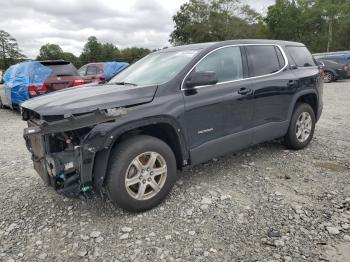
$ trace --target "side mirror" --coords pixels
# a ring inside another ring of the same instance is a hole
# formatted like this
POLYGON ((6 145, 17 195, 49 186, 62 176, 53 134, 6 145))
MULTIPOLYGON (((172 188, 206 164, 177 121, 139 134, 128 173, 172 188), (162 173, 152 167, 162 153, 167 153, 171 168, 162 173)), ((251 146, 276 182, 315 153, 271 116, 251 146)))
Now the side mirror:
POLYGON ((201 86, 212 85, 216 84, 218 81, 218 79, 216 73, 211 71, 201 71, 199 72, 193 71, 187 78, 185 82, 185 88, 191 89, 197 86, 201 86))

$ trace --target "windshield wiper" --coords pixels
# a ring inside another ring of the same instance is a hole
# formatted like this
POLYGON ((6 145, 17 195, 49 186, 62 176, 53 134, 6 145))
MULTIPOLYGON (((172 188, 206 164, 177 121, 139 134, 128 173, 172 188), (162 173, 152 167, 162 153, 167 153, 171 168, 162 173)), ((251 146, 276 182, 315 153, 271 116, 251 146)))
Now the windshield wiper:
POLYGON ((134 83, 124 82, 116 82, 112 84, 121 85, 129 85, 136 86, 138 85, 134 83))

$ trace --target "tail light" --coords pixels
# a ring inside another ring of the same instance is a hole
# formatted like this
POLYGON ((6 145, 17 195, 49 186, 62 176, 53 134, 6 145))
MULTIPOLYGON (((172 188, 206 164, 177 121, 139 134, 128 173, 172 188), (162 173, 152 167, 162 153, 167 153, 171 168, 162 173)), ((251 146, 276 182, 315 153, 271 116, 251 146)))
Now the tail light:
POLYGON ((31 97, 33 97, 38 95, 37 92, 37 87, 35 86, 29 86, 28 89, 28 91, 31 97))
POLYGON ((84 84, 84 80, 80 79, 78 80, 74 80, 72 84, 73 87, 83 85, 84 84))
POLYGON ((47 88, 45 84, 43 84, 39 90, 38 88, 38 92, 41 94, 43 94, 47 92, 47 88))
POLYGON ((325 74, 324 69, 325 68, 320 67, 319 70, 320 76, 323 77, 324 77, 325 74))
POLYGON ((45 84, 44 83, 41 87, 35 86, 28 86, 28 91, 31 97, 33 97, 44 94, 47 92, 47 88, 45 84))

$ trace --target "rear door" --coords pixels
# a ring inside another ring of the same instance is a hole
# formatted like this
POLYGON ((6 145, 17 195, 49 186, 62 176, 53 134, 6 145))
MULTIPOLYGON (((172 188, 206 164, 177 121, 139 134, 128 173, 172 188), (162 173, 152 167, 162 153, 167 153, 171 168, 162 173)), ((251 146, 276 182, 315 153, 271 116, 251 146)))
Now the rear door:
POLYGON ((288 127, 288 114, 290 105, 298 86, 297 77, 292 71, 287 68, 287 59, 282 49, 275 45, 247 45, 246 51, 249 68, 249 80, 247 80, 247 85, 254 90, 254 110, 252 123, 254 128, 253 141, 254 144, 276 138, 284 135, 288 127))
POLYGON ((95 79, 97 72, 97 67, 93 65, 89 65, 87 68, 85 80, 88 82, 86 83, 94 82, 95 80, 95 79))
POLYGON ((242 94, 239 93, 244 84, 241 80, 244 78, 244 60, 239 46, 228 46, 216 50, 210 53, 195 66, 194 70, 198 72, 203 71, 212 71, 216 73, 219 80, 217 84, 197 87, 191 90, 184 90, 185 112, 185 117, 190 146, 191 146, 191 158, 192 164, 203 162, 212 158, 241 148, 250 144, 251 140, 251 133, 247 129, 251 121, 253 106, 253 100, 249 99, 249 92, 242 94))
POLYGON ((98 82, 102 80, 104 80, 103 71, 101 68, 96 65, 91 65, 87 67, 87 70, 86 77, 88 77, 90 82, 98 82))

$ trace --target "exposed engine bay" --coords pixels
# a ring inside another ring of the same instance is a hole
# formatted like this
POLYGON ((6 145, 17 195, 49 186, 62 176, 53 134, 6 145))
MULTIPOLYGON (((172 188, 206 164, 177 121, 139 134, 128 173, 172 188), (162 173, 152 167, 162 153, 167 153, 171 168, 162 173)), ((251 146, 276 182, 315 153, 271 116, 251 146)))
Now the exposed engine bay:
POLYGON ((96 149, 86 141, 90 132, 97 124, 112 121, 126 114, 126 109, 121 108, 108 110, 96 110, 93 112, 78 115, 62 116, 58 116, 46 118, 24 108, 22 112, 22 118, 28 122, 28 127, 24 131, 24 136, 28 150, 32 153, 32 158, 35 169, 46 183, 54 188, 60 193, 70 196, 76 196, 83 192, 89 191, 92 187, 88 178, 92 177, 91 175, 93 162, 96 149))

